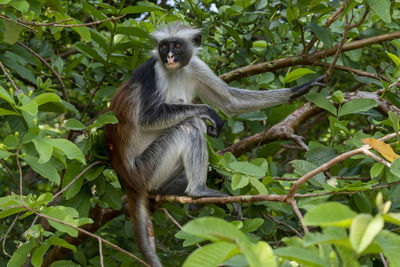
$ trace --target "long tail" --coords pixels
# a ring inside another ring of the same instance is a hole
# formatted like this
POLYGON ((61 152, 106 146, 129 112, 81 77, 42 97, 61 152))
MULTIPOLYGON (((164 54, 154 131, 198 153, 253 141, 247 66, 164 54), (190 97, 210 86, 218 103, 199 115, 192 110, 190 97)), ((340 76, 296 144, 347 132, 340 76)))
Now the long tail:
POLYGON ((153 229, 153 225, 151 220, 151 216, 149 208, 149 201, 147 192, 133 193, 129 190, 125 190, 127 191, 127 196, 130 213, 137 246, 142 254, 145 258, 148 263, 153 267, 163 267, 156 253, 155 241, 153 229))

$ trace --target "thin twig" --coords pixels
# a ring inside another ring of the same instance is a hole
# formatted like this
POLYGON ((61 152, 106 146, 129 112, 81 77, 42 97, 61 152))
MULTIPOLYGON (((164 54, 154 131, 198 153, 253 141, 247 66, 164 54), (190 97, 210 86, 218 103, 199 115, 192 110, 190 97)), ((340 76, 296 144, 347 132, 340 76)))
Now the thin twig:
MULTIPOLYGON (((15 23, 19 25, 35 32, 37 32, 37 30, 18 21, 16 22, 15 23)), ((7 21, 12 22, 14 22, 11 19, 3 15, 0 15, 0 19, 1 18, 7 21)))
POLYGON ((350 24, 350 29, 356 28, 360 26, 365 20, 369 12, 369 6, 367 6, 365 11, 362 17, 358 23, 351 25, 350 24))
POLYGON ((276 223, 280 225, 286 226, 288 228, 298 235, 301 238, 303 238, 303 235, 293 227, 290 225, 284 222, 278 220, 273 216, 269 214, 265 214, 264 216, 270 219, 276 223))
MULTIPOLYGON (((338 69, 355 74, 359 74, 358 75, 372 78, 377 79, 377 80, 382 79, 386 81, 390 81, 390 79, 384 76, 368 72, 349 67, 338 65, 337 66, 335 63, 334 68, 338 69)), ((316 62, 311 62, 311 65, 328 67, 328 66, 332 65, 330 63, 320 62, 322 61, 318 61, 316 62)))
MULTIPOLYGON (((181 230, 183 229, 181 228, 183 228, 181 224, 180 225, 178 221, 176 221, 176 220, 168 211, 166 208, 160 208, 160 210, 162 210, 171 221, 181 230)), ((198 244, 195 245, 200 248, 202 247, 198 244)))
MULTIPOLYGON (((328 71, 327 69, 326 75, 324 81, 324 83, 328 82, 329 79, 332 73, 333 69, 336 64, 337 60, 338 60, 341 53, 347 37, 347 35, 349 31, 351 22, 353 18, 353 16, 350 20, 350 23, 348 19, 348 14, 345 15, 346 26, 343 33, 341 41, 338 45, 337 48, 334 58, 330 65, 328 71)), ((344 6, 347 6, 348 2, 348 0, 346 0, 344 6)), ((323 88, 321 87, 317 90, 319 91, 323 88)))
POLYGON ((32 54, 42 62, 52 73, 58 81, 61 87, 64 97, 67 102, 69 102, 69 99, 67 89, 64 84, 60 76, 50 65, 46 60, 37 53, 30 48, 21 42, 19 40, 17 43, 21 46, 25 48, 26 50, 32 54))
POLYGON ((384 253, 379 253, 380 257, 384 267, 389 267, 385 258, 383 254, 384 253))
POLYGON ((99 248, 100 264, 101 267, 104 267, 104 262, 102 248, 102 242, 101 238, 98 238, 99 248))
POLYGON ((291 205, 296 215, 299 219, 300 224, 302 227, 304 232, 307 233, 309 232, 309 230, 305 224, 304 223, 304 219, 298 207, 295 199, 292 199, 290 202, 291 205))
POLYGON ((18 183, 14 175, 10 169, 8 167, 5 162, 1 159, 0 158, 0 162, 2 165, 6 170, 10 176, 17 187, 18 187, 18 183))
MULTIPOLYGON (((331 15, 325 23, 325 26, 328 27, 338 18, 345 8, 345 7, 344 3, 340 8, 336 10, 334 14, 331 15)), ((306 47, 304 52, 301 53, 303 54, 307 54, 308 52, 318 40, 318 39, 315 35, 310 42, 306 47)))
POLYGON ((54 195, 53 199, 55 200, 62 195, 62 193, 69 189, 78 179, 90 169, 94 166, 99 164, 104 162, 102 161, 95 161, 89 165, 78 174, 72 181, 61 190, 54 195))
POLYGON ((18 213, 9 227, 6 232, 1 238, 2 239, 3 239, 2 245, 3 253, 9 257, 10 257, 12 256, 8 254, 5 249, 5 245, 8 234, 9 234, 17 221, 19 217, 19 213, 18 213))
POLYGON ((8 73, 4 66, 2 62, 0 60, 0 67, 2 70, 4 74, 10 82, 16 91, 16 92, 20 93, 22 92, 17 86, 13 80, 8 73))
POLYGON ((363 150, 363 153, 368 156, 375 160, 376 161, 388 167, 389 169, 391 165, 388 161, 387 161, 380 157, 375 154, 367 149, 363 150))

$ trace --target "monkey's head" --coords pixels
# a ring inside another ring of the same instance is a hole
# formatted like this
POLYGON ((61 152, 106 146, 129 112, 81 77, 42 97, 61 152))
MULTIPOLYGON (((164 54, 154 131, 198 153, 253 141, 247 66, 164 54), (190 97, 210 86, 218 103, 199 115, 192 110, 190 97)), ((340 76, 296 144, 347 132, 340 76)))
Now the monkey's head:
POLYGON ((178 22, 164 27, 152 33, 153 38, 156 40, 157 46, 155 51, 155 54, 163 65, 167 70, 172 71, 182 68, 187 65, 190 61, 191 57, 196 53, 201 43, 201 39, 200 30, 193 28, 189 27, 185 27, 182 23, 178 22))

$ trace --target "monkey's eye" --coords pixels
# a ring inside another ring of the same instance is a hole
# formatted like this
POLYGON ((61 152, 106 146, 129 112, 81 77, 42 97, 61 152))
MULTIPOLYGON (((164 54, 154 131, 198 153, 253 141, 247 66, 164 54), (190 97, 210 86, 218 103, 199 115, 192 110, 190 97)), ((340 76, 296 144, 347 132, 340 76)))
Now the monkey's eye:
POLYGON ((175 46, 175 48, 180 48, 181 46, 181 44, 180 43, 176 43, 175 46))
POLYGON ((165 44, 161 45, 161 49, 164 50, 168 49, 167 48, 167 46, 168 45, 165 44))

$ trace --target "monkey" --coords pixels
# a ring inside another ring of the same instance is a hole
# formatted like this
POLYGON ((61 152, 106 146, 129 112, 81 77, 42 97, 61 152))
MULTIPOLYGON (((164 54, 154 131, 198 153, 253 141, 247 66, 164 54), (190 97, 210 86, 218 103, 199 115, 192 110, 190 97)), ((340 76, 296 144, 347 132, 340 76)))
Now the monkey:
MULTIPOLYGON (((158 29, 151 34, 156 44, 151 57, 141 65, 135 69, 130 79, 123 83, 111 99, 109 109, 113 111, 118 120, 118 124, 110 124, 105 127, 106 144, 112 164, 125 188, 137 245, 140 251, 150 265, 157 267, 162 265, 155 251, 154 235, 152 231, 148 197, 150 193, 168 193, 185 194, 194 198, 226 196, 226 193, 211 189, 206 186, 208 162, 208 151, 204 133, 214 137, 219 135, 224 122, 211 106, 214 106, 227 115, 261 109, 289 102, 306 93, 314 86, 322 85, 323 76, 297 87, 272 90, 262 90, 258 91, 233 88, 216 76, 212 70, 197 55, 201 42, 201 30, 184 26, 180 21, 158 29), (196 95, 209 104, 192 104, 196 95)), ((240 207, 237 203, 233 208, 240 217, 240 207)))

